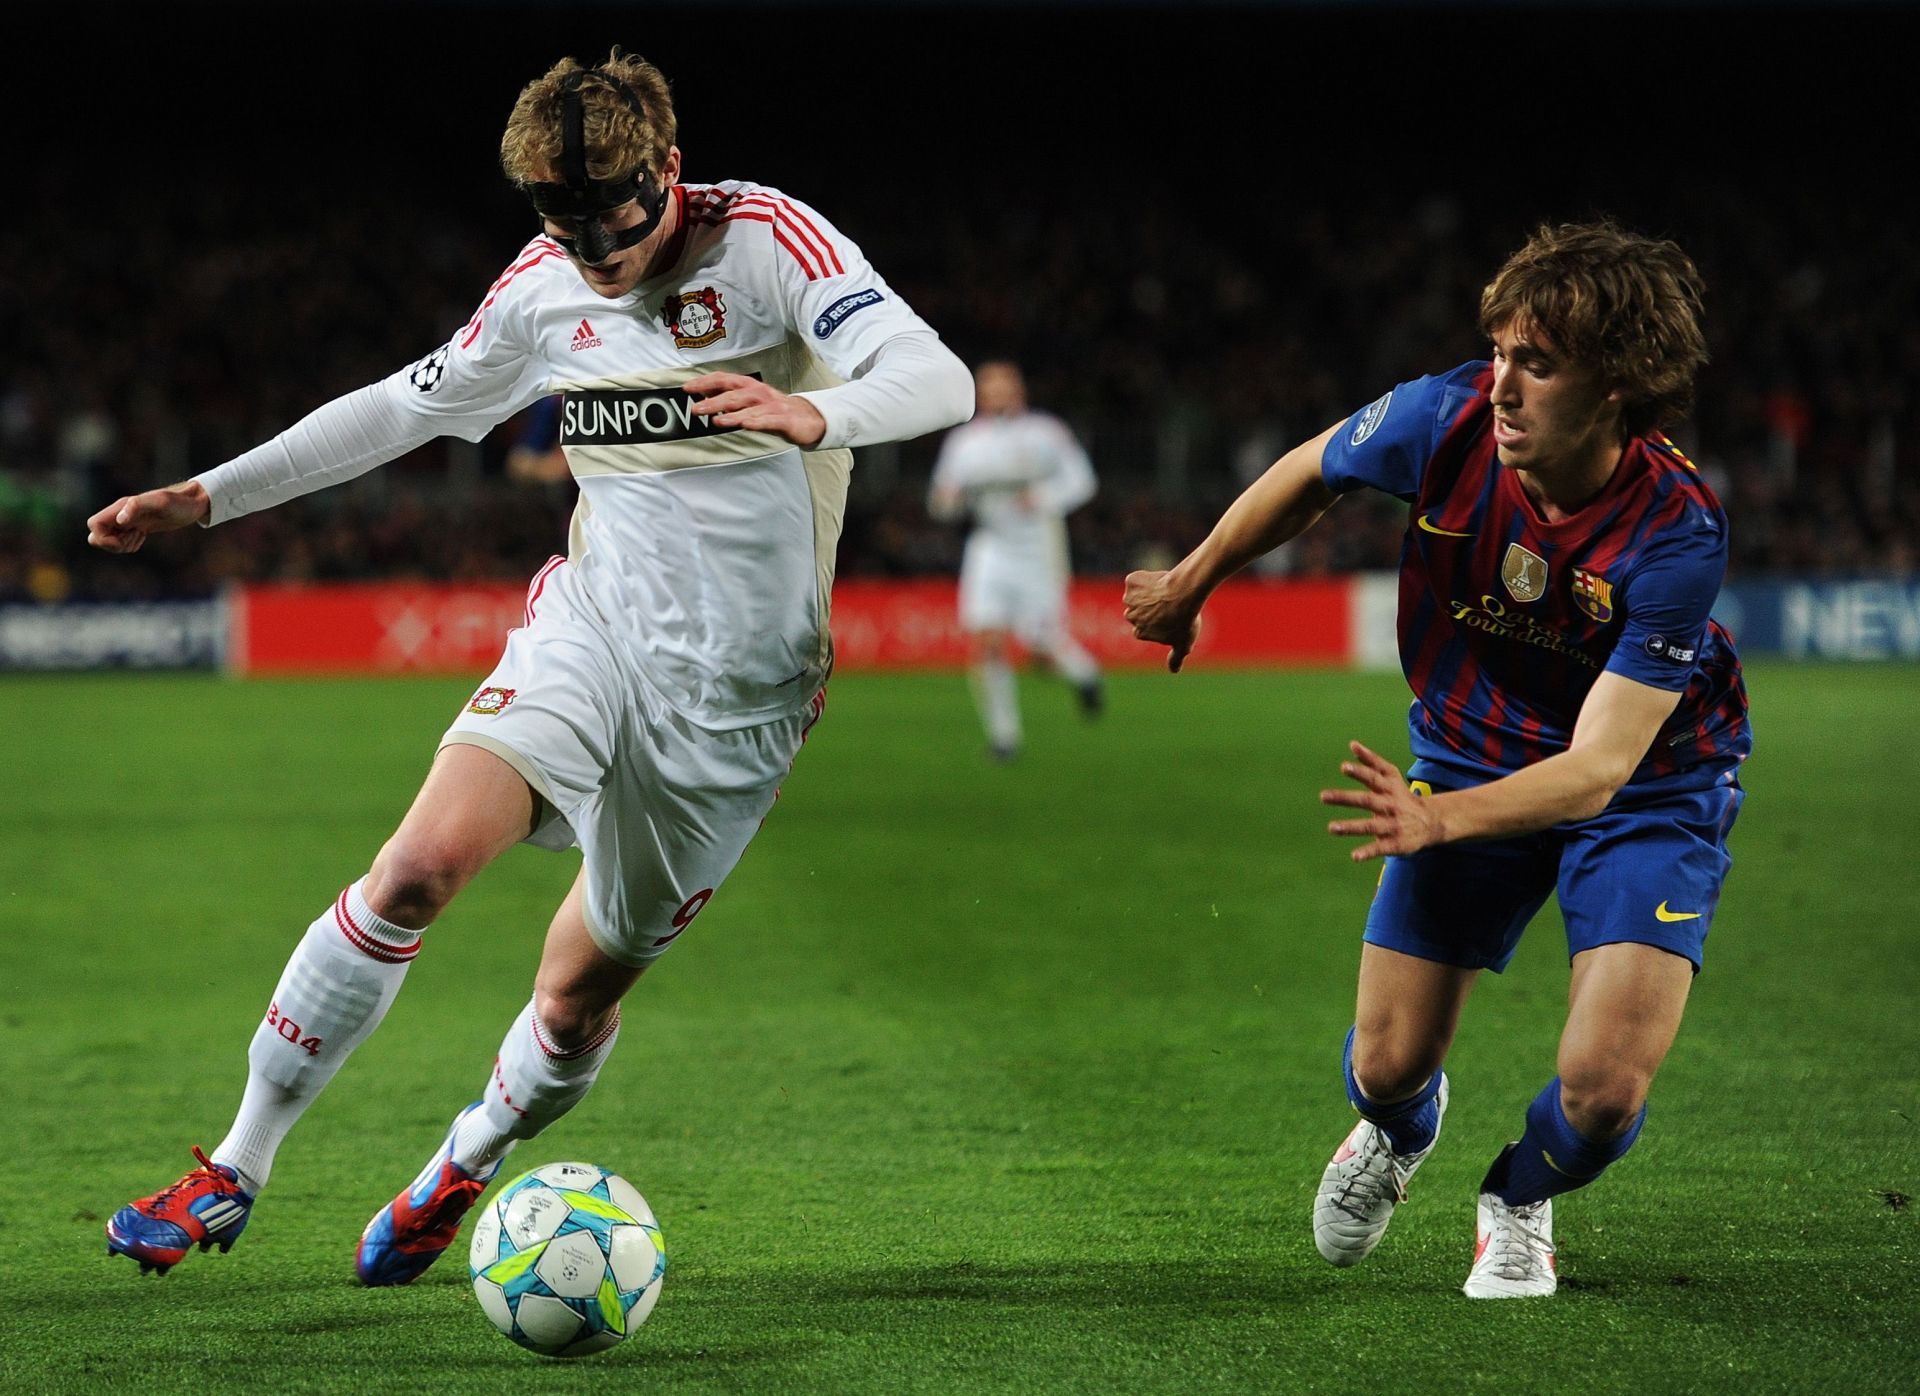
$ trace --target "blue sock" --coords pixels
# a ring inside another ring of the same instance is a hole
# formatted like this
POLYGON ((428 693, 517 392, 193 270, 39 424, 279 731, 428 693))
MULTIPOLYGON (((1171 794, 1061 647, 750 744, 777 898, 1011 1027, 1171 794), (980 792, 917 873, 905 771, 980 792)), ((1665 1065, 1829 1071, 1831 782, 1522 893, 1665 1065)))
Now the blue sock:
POLYGON ((1395 1152, 1403 1155, 1419 1152, 1432 1144, 1438 1129, 1439 1113, 1436 1099, 1442 1077, 1439 1071, 1412 1098, 1387 1104, 1374 1101, 1363 1093, 1353 1073, 1352 1058, 1355 1029, 1349 1029, 1343 1055, 1343 1071, 1349 1099, 1358 1113, 1381 1128, 1395 1152))
POLYGON ((1486 1190, 1497 1191, 1508 1206, 1525 1205, 1583 1187, 1629 1150, 1639 1134, 1646 1115, 1645 1105, 1633 1124, 1624 1134, 1613 1140, 1594 1140, 1576 1130, 1565 1117, 1561 1102, 1561 1082, 1557 1076, 1543 1089, 1528 1108, 1526 1129, 1518 1143, 1505 1156, 1505 1179, 1494 1177, 1501 1169, 1497 1160, 1486 1190))

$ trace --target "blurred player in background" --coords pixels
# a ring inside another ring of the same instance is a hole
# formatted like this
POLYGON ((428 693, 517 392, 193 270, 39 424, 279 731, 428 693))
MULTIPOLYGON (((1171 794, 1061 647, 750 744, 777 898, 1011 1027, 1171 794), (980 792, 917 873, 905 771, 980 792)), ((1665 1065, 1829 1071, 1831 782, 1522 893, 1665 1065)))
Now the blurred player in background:
POLYGON ((929 509, 937 519, 953 520, 970 514, 974 523, 964 550, 960 583, 960 619, 970 639, 972 686, 993 757, 1004 762, 1018 755, 1023 736, 1012 650, 1014 640, 1044 659, 1073 686, 1083 714, 1097 716, 1104 700, 1098 663, 1072 638, 1067 617, 1067 590, 1071 572, 1065 517, 1093 497, 1098 486, 1089 459, 1064 422, 1029 407, 1022 372, 1011 362, 989 360, 975 370, 976 416, 946 436, 932 478, 929 509))
POLYGON ((1321 792, 1323 803, 1362 810, 1329 832, 1368 839, 1353 859, 1386 859, 1364 935, 1355 1026, 1347 1038, 1344 1081, 1360 1120, 1324 1172, 1313 1215, 1317 1247, 1332 1264, 1352 1265, 1370 1254, 1438 1136, 1449 1093, 1443 1062, 1479 971, 1504 969, 1526 924, 1556 892, 1570 939, 1571 985, 1557 1071, 1526 1110, 1521 1137, 1498 1154, 1480 1186, 1477 1244, 1465 1290, 1471 1297, 1541 1297, 1556 1289, 1551 1198, 1591 1182, 1638 1138, 1651 1082, 1674 1040, 1730 861, 1725 840, 1744 797, 1736 773, 1752 747, 1741 670, 1728 633, 1708 617, 1727 563, 1728 521, 1715 495, 1659 427, 1687 413, 1704 352, 1700 278, 1678 247, 1598 224, 1541 228, 1483 290, 1480 317, 1492 358, 1402 385, 1283 457, 1228 510, 1207 540, 1171 570, 1129 576, 1125 608, 1139 638, 1169 645, 1175 672, 1194 643, 1206 595, 1245 563, 1303 531, 1344 493, 1368 485, 1412 504, 1402 555, 1398 625, 1415 759, 1408 777, 1357 741, 1341 770, 1364 788, 1321 792))
POLYGON ((423 1170, 364 1230, 355 1269, 367 1285, 405 1284, 433 1263, 509 1150, 556 1120, 587 1092, 616 1041, 621 996, 706 906, 760 825, 825 698, 830 582, 854 445, 939 431, 969 415, 967 371, 834 226, 808 206, 755 183, 684 185, 668 84, 653 66, 618 53, 598 69, 564 60, 520 93, 502 142, 502 164, 544 222, 448 344, 383 380, 324 406, 271 442, 182 484, 118 500, 88 520, 93 544, 131 552, 151 533, 224 521, 359 474, 445 432, 475 439, 546 394, 565 392, 557 437, 582 491, 568 552, 539 570, 498 667, 454 720, 412 808, 366 872, 315 920, 291 957, 251 1045, 245 1098, 226 1138, 181 1181, 122 1209, 107 1224, 108 1248, 164 1271, 196 1243, 228 1249, 241 1232, 285 1134, 390 1006, 427 927, 480 868, 517 842, 584 851, 583 869, 549 927, 530 1002, 508 1029, 490 1071, 474 1063, 483 1099, 461 1111, 423 1170))

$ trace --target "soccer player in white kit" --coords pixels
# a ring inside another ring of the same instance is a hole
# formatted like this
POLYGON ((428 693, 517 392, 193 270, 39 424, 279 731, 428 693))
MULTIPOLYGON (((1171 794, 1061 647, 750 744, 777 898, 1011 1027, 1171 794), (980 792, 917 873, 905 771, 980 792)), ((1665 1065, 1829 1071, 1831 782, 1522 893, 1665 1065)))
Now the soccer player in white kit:
POLYGON ((389 1007, 429 924, 480 869, 515 842, 583 850, 583 868, 548 929, 531 1001, 507 1031, 478 1102, 461 1111, 421 1175, 369 1222, 355 1268, 368 1285, 406 1284, 442 1253, 507 1152, 579 1102, 614 1046, 624 992, 697 918, 757 830, 822 703, 831 657, 827 609, 853 445, 912 437, 966 419, 968 372, 840 231, 802 202, 753 183, 683 185, 670 92, 658 70, 620 52, 596 69, 565 59, 520 93, 501 146, 505 173, 529 195, 544 222, 447 344, 389 377, 328 404, 270 442, 182 484, 118 500, 89 519, 91 543, 129 553, 153 532, 222 522, 364 472, 441 433, 476 439, 545 393, 565 392, 560 441, 581 491, 567 552, 538 571, 498 666, 455 718, 413 807, 371 864, 306 931, 251 1042, 246 1094, 228 1136, 181 1181, 123 1208, 107 1224, 108 1248, 164 1272, 193 1245, 229 1248, 244 1227, 284 1135, 389 1007))
POLYGON ((1100 670, 1092 656, 1074 640, 1067 623, 1067 589, 1071 571, 1064 517, 1093 497, 1098 485, 1087 455, 1063 421, 1028 407, 1024 376, 1011 361, 987 361, 975 370, 976 416, 944 438, 931 483, 929 511, 947 521, 971 514, 974 524, 963 553, 959 603, 961 624, 970 636, 972 686, 993 757, 1004 762, 1019 754, 1022 732, 1011 640, 1046 659, 1074 688, 1084 714, 1098 714, 1103 696, 1100 670))

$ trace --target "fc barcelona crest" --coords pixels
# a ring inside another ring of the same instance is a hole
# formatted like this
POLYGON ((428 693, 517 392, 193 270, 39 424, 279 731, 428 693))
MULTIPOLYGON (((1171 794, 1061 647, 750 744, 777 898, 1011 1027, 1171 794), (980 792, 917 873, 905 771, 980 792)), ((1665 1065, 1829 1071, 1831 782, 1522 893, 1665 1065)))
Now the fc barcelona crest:
POLYGON ((1511 543, 1504 556, 1501 568, 1501 578, 1508 591, 1517 602, 1526 603, 1539 599, 1545 592, 1548 573, 1546 561, 1517 543, 1511 543))
POLYGON ((662 310, 663 322, 672 333, 677 347, 683 349, 704 347, 726 336, 725 320, 726 308, 723 294, 709 286, 696 291, 684 292, 668 296, 662 310))
POLYGON ((1604 624, 1612 618, 1612 584, 1604 578, 1581 568, 1575 568, 1572 577, 1572 595, 1576 606, 1594 621, 1604 624))

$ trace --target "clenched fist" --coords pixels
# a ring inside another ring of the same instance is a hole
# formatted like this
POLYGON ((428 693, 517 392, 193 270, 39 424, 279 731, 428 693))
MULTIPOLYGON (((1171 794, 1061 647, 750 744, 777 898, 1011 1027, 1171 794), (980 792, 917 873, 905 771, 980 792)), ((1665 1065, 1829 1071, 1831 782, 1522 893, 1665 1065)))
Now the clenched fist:
POLYGON ((204 487, 194 480, 121 498, 88 518, 88 544, 113 553, 137 552, 150 534, 172 531, 194 525, 208 518, 211 505, 204 487))
POLYGON ((1172 585, 1168 571, 1135 571, 1125 578, 1123 595, 1124 617, 1132 627, 1136 638, 1147 642, 1169 645, 1167 664, 1170 671, 1177 673, 1198 638, 1200 626, 1200 604, 1172 585))

